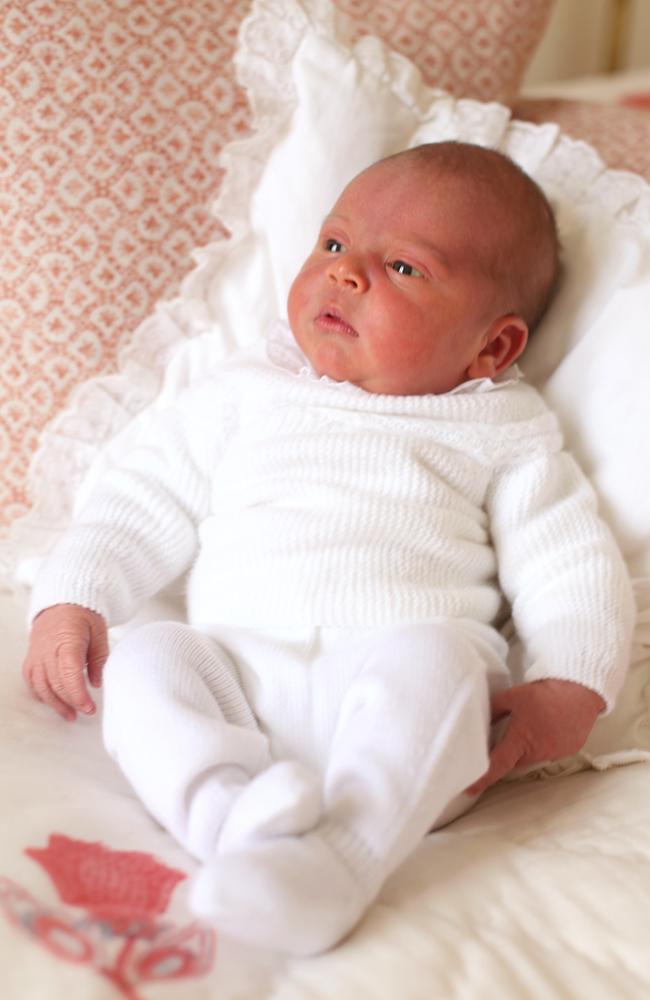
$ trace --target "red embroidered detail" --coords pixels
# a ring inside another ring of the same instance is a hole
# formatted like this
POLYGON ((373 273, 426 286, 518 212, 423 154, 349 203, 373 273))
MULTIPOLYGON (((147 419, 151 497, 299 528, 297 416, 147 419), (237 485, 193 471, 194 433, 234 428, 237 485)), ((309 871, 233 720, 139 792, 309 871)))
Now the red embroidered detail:
POLYGON ((45 868, 63 901, 72 905, 83 907, 97 920, 109 923, 116 933, 128 932, 135 922, 140 925, 165 912, 175 886, 187 877, 184 873, 167 867, 146 853, 114 851, 98 843, 87 843, 56 834, 51 836, 46 849, 27 848, 25 852, 45 868))
POLYGON ((129 1000, 139 1000, 136 988, 141 983, 172 980, 205 975, 213 968, 216 950, 215 931, 194 921, 182 927, 157 918, 166 910, 175 886, 186 877, 185 873, 167 867, 145 852, 114 851, 99 843, 90 843, 55 834, 51 836, 47 848, 28 848, 25 853, 45 867, 67 908, 57 908, 43 904, 10 879, 0 877, 0 906, 11 921, 58 958, 78 964, 89 965, 106 978, 129 1000))

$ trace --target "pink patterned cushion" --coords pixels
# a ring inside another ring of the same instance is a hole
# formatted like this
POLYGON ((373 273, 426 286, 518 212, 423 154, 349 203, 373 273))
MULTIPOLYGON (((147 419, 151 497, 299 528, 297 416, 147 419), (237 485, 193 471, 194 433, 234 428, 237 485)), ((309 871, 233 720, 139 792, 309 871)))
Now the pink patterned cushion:
POLYGON ((448 91, 458 97, 468 97, 485 101, 493 100, 508 104, 515 98, 525 71, 545 28, 555 0, 383 0, 336 0, 336 6, 354 20, 354 39, 368 33, 377 35, 416 64, 428 84, 448 91))
POLYGON ((563 132, 575 139, 583 140, 593 146, 599 153, 606 165, 611 168, 625 170, 640 174, 650 181, 650 112, 640 106, 619 106, 583 101, 552 99, 529 99, 515 103, 513 111, 515 117, 536 123, 551 121, 559 125, 563 132))
POLYGON ((234 85, 231 57, 244 3, 196 0, 191 4, 161 0, 142 4, 128 0, 21 0, 3 7, 0 16, 0 64, 3 68, 0 107, 5 138, 0 147, 4 183, 0 191, 0 337, 2 341, 0 368, 0 462, 3 468, 0 508, 7 521, 25 509, 25 472, 39 431, 60 408, 75 385, 90 376, 115 368, 120 347, 159 297, 171 295, 190 266, 190 249, 215 235, 217 228, 206 207, 218 181, 214 165, 219 148, 247 128, 248 110, 243 96, 234 85))
MULTIPOLYGON (((171 296, 192 265, 190 249, 217 236, 221 229, 207 209, 219 186, 216 157, 223 144, 249 129, 249 114, 244 96, 235 83, 232 59, 239 23, 251 5, 245 0, 14 0, 0 9, 0 460, 0 527, 4 527, 28 508, 25 476, 40 431, 63 405, 74 387, 91 376, 115 370, 120 349, 159 298, 171 296)), ((352 35, 375 32, 418 64, 428 82, 460 94, 487 99, 511 100, 554 0, 336 0, 340 11, 352 18, 352 35)))

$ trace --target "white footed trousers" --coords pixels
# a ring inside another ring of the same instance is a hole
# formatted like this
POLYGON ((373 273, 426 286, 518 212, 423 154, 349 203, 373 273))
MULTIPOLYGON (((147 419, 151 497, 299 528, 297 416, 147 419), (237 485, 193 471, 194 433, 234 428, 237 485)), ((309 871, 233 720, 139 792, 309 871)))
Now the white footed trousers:
MULTIPOLYGON (((461 793, 488 768, 489 694, 508 685, 505 642, 492 628, 468 621, 445 621, 383 629, 296 629, 273 633, 221 627, 202 632, 172 621, 141 626, 121 640, 109 657, 104 674, 104 738, 107 747, 150 812, 192 854, 205 861, 217 850, 223 823, 242 790, 279 761, 297 761, 316 776, 320 805, 302 803, 304 828, 318 820, 336 832, 341 851, 349 851, 356 867, 372 867, 373 858, 381 859, 382 878, 400 864, 429 830, 461 814, 472 801, 461 793)), ((273 781, 259 792, 275 795, 273 781)))

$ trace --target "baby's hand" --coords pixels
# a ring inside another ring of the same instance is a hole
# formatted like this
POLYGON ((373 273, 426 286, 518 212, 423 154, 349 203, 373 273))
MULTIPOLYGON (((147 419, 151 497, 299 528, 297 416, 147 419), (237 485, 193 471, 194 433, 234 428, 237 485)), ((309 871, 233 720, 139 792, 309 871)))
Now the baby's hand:
POLYGON ((577 683, 564 680, 546 679, 512 687, 494 696, 491 701, 492 721, 496 722, 508 716, 505 733, 491 751, 488 772, 466 791, 472 795, 479 794, 513 770, 559 759, 577 752, 584 744, 598 715, 605 707, 604 701, 596 692, 577 683))
POLYGON ((37 698, 51 707, 66 720, 73 721, 78 711, 88 714, 95 713, 95 705, 88 693, 84 676, 87 667, 89 684, 100 687, 102 670, 108 654, 107 626, 101 615, 82 607, 71 604, 61 604, 45 609, 33 621, 27 654, 23 666, 23 675, 28 686, 37 698))

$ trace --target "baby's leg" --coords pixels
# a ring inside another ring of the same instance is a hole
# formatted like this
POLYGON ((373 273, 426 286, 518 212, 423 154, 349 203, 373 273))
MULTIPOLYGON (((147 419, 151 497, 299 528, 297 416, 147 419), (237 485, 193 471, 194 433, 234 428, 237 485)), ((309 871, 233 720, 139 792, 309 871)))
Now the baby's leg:
POLYGON ((473 637, 456 623, 439 623, 375 633, 371 649, 353 640, 351 653, 364 656, 363 668, 345 698, 332 745, 325 783, 325 810, 322 822, 303 837, 268 840, 214 858, 195 879, 192 899, 197 912, 213 917, 225 931, 254 943, 305 954, 328 949, 353 927, 392 871, 411 853, 452 800, 485 771, 488 760, 489 704, 487 672, 495 667, 502 672, 497 645, 473 637))
POLYGON ((325 801, 331 840, 357 871, 365 868, 368 882, 380 883, 409 855, 429 830, 438 825, 470 784, 483 774, 488 767, 490 718, 489 697, 496 676, 505 684, 505 643, 489 629, 468 629, 462 622, 444 621, 392 630, 384 642, 370 654, 359 677, 344 702, 333 744, 326 776, 325 801))
POLYGON ((271 763, 267 737, 260 730, 241 689, 230 657, 216 642, 180 623, 165 622, 147 625, 126 636, 111 653, 104 672, 104 741, 109 752, 116 760, 147 808, 189 852, 203 860, 214 853, 225 818, 232 815, 231 826, 243 834, 296 833, 312 826, 320 813, 320 798, 311 775, 305 775, 297 765, 271 763))

